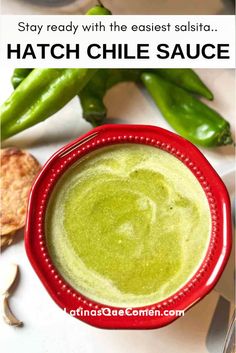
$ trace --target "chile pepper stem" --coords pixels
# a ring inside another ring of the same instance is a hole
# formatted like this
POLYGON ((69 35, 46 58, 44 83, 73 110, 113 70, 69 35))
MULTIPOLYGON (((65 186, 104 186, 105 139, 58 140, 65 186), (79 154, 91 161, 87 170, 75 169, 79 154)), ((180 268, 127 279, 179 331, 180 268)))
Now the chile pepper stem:
POLYGON ((104 7, 104 6, 101 1, 102 0, 97 0, 99 6, 104 7))

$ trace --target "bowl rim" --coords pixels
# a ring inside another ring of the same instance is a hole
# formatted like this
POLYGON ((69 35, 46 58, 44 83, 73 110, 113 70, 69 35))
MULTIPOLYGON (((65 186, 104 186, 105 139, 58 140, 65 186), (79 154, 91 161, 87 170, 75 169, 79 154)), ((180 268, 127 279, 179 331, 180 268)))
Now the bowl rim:
POLYGON ((77 318, 93 326, 101 328, 122 328, 145 329, 162 327, 170 323, 179 317, 178 311, 186 311, 206 295, 215 285, 219 279, 228 260, 231 248, 231 217, 229 195, 223 182, 216 172, 200 151, 193 144, 176 134, 158 127, 146 125, 125 125, 104 125, 94 129, 66 145, 53 154, 43 167, 35 181, 30 192, 25 231, 25 246, 27 255, 33 268, 54 301, 65 311, 77 318), (197 271, 184 286, 171 296, 157 303, 140 307, 128 308, 129 312, 122 308, 98 303, 84 296, 66 282, 54 265, 47 250, 44 231, 44 222, 47 203, 54 186, 63 173, 74 163, 83 156, 97 149, 111 145, 129 143, 143 144, 159 148, 173 155, 186 165, 198 180, 206 195, 210 209, 211 219, 211 234, 208 248, 205 256, 197 271), (122 315, 108 315, 106 310, 116 310, 122 315), (149 315, 145 316, 141 314, 139 310, 149 310, 149 315), (174 310, 174 315, 166 314, 165 310, 174 310), (75 309, 80 309, 88 314, 82 315, 75 309), (150 315, 151 310, 155 310, 159 315, 150 315), (134 310, 138 310, 138 314, 134 315, 134 310), (123 314, 120 310, 126 311, 123 314))

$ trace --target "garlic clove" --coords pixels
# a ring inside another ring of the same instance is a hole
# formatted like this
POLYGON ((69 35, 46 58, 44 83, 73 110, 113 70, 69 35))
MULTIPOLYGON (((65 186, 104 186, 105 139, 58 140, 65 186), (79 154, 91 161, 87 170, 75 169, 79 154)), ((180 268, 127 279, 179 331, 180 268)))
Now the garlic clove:
POLYGON ((1 267, 0 276, 0 295, 9 295, 9 292, 16 279, 18 272, 18 265, 14 264, 10 264, 10 265, 1 267))
POLYGON ((15 326, 21 326, 22 324, 22 322, 20 321, 15 317, 10 309, 7 297, 6 296, 2 296, 2 310, 3 318, 8 325, 15 326))

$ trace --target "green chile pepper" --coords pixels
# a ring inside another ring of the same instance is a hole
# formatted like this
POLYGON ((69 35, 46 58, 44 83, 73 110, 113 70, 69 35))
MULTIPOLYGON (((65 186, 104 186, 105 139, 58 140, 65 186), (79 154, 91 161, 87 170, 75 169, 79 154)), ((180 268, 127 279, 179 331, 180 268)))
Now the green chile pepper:
MULTIPOLYGON (((94 127, 103 124, 106 118, 107 110, 103 102, 104 97, 107 91, 112 87, 120 82, 130 81, 137 82, 140 80, 140 75, 141 71, 137 69, 99 69, 94 75, 91 80, 87 84, 81 91, 78 96, 79 96, 82 108, 83 114, 83 118, 92 124, 94 127)), ((20 83, 28 76, 32 69, 15 69, 12 76, 11 80, 14 88, 17 88, 20 83)))
POLYGON ((165 80, 156 74, 147 72, 141 75, 141 79, 156 104, 165 118, 174 129, 181 135, 195 144, 206 147, 225 145, 232 143, 232 139, 230 131, 230 126, 228 122, 214 110, 210 108, 190 94, 181 88, 165 80))
MULTIPOLYGON (((16 89, 19 85, 29 74, 33 69, 27 69, 16 68, 15 70, 14 68, 13 74, 11 79, 11 83, 12 83, 14 89, 16 89)), ((96 5, 87 11, 86 15, 111 15, 112 13, 101 4, 100 5, 96 5)))
POLYGON ((91 80, 84 88, 79 95, 83 113, 83 118, 92 124, 94 127, 103 124, 106 118, 107 114, 107 110, 104 104, 103 100, 106 93, 110 88, 119 83, 129 81, 136 82, 140 81, 140 70, 130 69, 99 69, 95 74, 91 80))
MULTIPOLYGON (((198 75, 191 69, 129 69, 131 70, 125 69, 121 69, 118 71, 122 72, 127 73, 128 79, 129 82, 129 72, 133 71, 135 77, 134 81, 137 81, 137 74, 141 75, 142 71, 156 73, 160 76, 167 80, 188 91, 191 93, 204 97, 210 100, 213 100, 213 94, 208 88, 202 81, 198 75)), ((13 73, 12 80, 13 87, 16 88, 33 69, 15 69, 13 73)), ((114 73, 117 69, 109 69, 112 78, 114 73)), ((124 75, 122 73, 122 81, 125 81, 124 75)), ((102 69, 98 71, 105 70, 109 70, 107 69, 102 69)), ((116 81, 117 75, 114 75, 116 81)), ((131 76, 131 81, 133 80, 131 76)), ((118 80, 117 84, 119 82, 119 78, 118 80)), ((115 83, 111 85, 112 87, 115 83)))
POLYGON ((100 3, 99 5, 96 5, 87 11, 86 15, 111 15, 113 14, 100 3))
MULTIPOLYGON (((107 112, 104 104, 103 99, 108 89, 120 82, 128 81, 139 82, 143 70, 137 69, 130 70, 126 69, 121 70, 117 69, 106 69, 98 70, 95 74, 92 80, 88 82, 95 70, 79 69, 15 69, 13 74, 12 81, 13 87, 15 88, 21 85, 1 108, 1 118, 2 138, 4 139, 13 135, 45 119, 60 109, 79 91, 79 95, 83 111, 83 117, 94 126, 99 125, 103 123, 107 112)), ((206 127, 203 120, 197 130, 197 137, 190 136, 189 139, 196 143, 200 143, 205 138, 204 144, 210 146, 213 140, 218 144, 225 144, 230 143, 231 138, 229 128, 229 124, 218 114, 179 88, 166 82, 166 88, 173 88, 171 102, 175 102, 184 113, 185 118, 179 127, 174 122, 172 114, 176 108, 174 103, 168 111, 168 100, 164 104, 158 99, 161 95, 156 90, 158 83, 161 79, 151 73, 148 79, 148 73, 142 75, 142 80, 149 90, 164 115, 168 121, 172 121, 172 126, 176 125, 176 130, 180 132, 183 136, 187 135, 189 125, 184 125, 187 120, 194 118, 198 107, 199 111, 204 110, 205 117, 217 120, 228 124, 228 133, 227 126, 222 134, 218 133, 217 138, 206 127), (150 85, 151 76, 155 78, 155 84, 150 85), (195 102, 195 111, 191 107, 191 102, 195 102), (174 92, 178 92, 177 96, 173 98, 174 92), (188 99, 189 107, 185 104, 188 99), (210 143, 210 135, 213 136, 210 143)), ((202 96, 208 99, 213 99, 213 95, 193 70, 189 69, 149 69, 146 71, 156 73, 160 76, 180 87, 188 91, 202 96)), ((86 15, 111 15, 110 11, 99 5, 97 5, 88 11, 86 15)), ((168 97, 162 91, 162 98, 168 97)), ((196 120, 191 126, 197 126, 196 120)))
MULTIPOLYGON (((136 82, 140 82, 140 76, 143 70, 139 69, 99 69, 91 80, 79 94, 84 119, 91 123, 94 127, 103 124, 106 118, 107 110, 103 101, 105 95, 108 89, 120 82, 131 81, 136 82)), ((195 72, 190 69, 149 69, 146 71, 157 73, 167 80, 191 92, 202 96, 209 99, 213 99, 213 95, 209 89, 204 84, 195 72)), ((31 69, 15 69, 12 78, 12 82, 15 89, 31 71, 31 69)))
MULTIPOLYGON (((46 119, 59 110, 81 91, 95 72, 97 70, 85 69, 35 69, 31 72, 21 71, 22 76, 27 76, 26 78, 16 80, 12 79, 13 84, 17 86, 20 80, 20 84, 6 102, 0 107, 1 129, 1 136, 3 140, 16 134, 46 119)), ((111 13, 103 7, 98 5, 94 11, 92 9, 88 11, 87 15, 93 14, 100 15, 106 15, 111 13)), ((20 76, 18 71, 18 78, 20 76)))
MULTIPOLYGON (((105 95, 108 89, 120 82, 131 81, 136 82, 140 82, 140 76, 143 70, 139 69, 99 69, 91 80, 79 94, 83 112, 83 117, 94 126, 101 125, 105 121, 107 110, 103 101, 105 95)), ((194 71, 190 69, 149 69, 146 71, 160 74, 164 78, 183 88, 188 91, 202 96, 209 99, 213 99, 213 95, 194 71)), ((16 88, 33 69, 15 69, 13 73, 12 80, 13 87, 16 88)))
POLYGON ((1 132, 3 140, 36 124, 46 119, 59 110, 75 96, 87 83, 94 73, 94 70, 88 69, 34 69, 17 88, 6 102, 0 107, 1 125, 1 132))
MULTIPOLYGON (((163 101, 161 110, 164 116, 178 132, 193 142, 205 146, 211 146, 231 143, 232 141, 230 134, 229 125, 220 115, 200 102, 196 99, 182 90, 182 95, 176 94, 180 92, 176 86, 169 84, 170 96, 177 95, 173 98, 179 105, 179 110, 186 108, 182 123, 178 127, 170 117, 170 110, 168 113, 163 107, 163 101), (209 122, 205 122, 206 117, 211 120, 220 123, 217 127, 219 131, 216 140, 216 132, 210 131, 206 127, 209 122), (195 102, 194 109, 190 109, 185 103, 186 97, 188 97, 188 103, 195 102), (203 118, 202 120, 196 119, 196 112, 203 118), (201 114, 195 109, 197 108, 201 110, 201 114), (196 131, 193 137, 194 128, 196 131), (211 133, 213 135, 210 139, 211 133)), ((106 92, 117 83, 128 81, 139 82, 143 70, 139 69, 100 69, 94 75, 84 88, 80 91, 79 95, 83 112, 83 117, 94 126, 102 125, 106 117, 107 111, 103 101, 106 92)), ((194 73, 189 75, 189 69, 149 69, 145 76, 149 73, 161 73, 165 72, 166 76, 164 75, 166 79, 188 90, 192 87, 192 92, 200 94, 202 87, 201 79, 194 73), (192 80, 187 80, 192 77, 192 80)), ((12 80, 17 86, 31 70, 31 69, 15 69, 12 80)), ((159 107, 160 104, 158 98, 159 91, 149 88, 150 92, 159 107)), ((155 80, 155 84, 166 82, 154 74, 155 80)), ((204 89, 201 94, 204 95, 204 89)), ((168 86, 168 82, 165 84, 168 86)))
POLYGON ((94 78, 91 82, 87 84, 79 94, 79 97, 82 109, 83 118, 92 124, 93 127, 98 126, 104 123, 104 119, 106 118, 107 110, 103 102, 103 98, 105 94, 106 90, 107 70, 100 70, 95 73, 94 78))
POLYGON ((142 69, 99 69, 92 79, 81 92, 79 95, 83 112, 84 119, 90 122, 93 126, 97 126, 103 124, 106 118, 107 111, 103 101, 105 95, 108 89, 120 82, 130 81, 135 82, 140 82, 140 77, 143 71, 146 71, 160 74, 165 79, 188 91, 202 96, 208 99, 213 99, 213 95, 209 89, 204 84, 196 73, 190 69, 150 69, 146 70, 142 69))
POLYGON ((18 69, 14 69, 13 74, 11 79, 11 83, 12 83, 14 89, 16 89, 19 85, 29 74, 33 69, 26 69, 16 68, 18 69))
POLYGON ((191 69, 185 69, 187 68, 179 69, 172 68, 174 69, 170 69, 166 68, 168 69, 153 69, 153 71, 163 78, 190 92, 191 93, 204 97, 209 100, 213 100, 214 97, 212 92, 206 86, 202 81, 198 75, 191 69))

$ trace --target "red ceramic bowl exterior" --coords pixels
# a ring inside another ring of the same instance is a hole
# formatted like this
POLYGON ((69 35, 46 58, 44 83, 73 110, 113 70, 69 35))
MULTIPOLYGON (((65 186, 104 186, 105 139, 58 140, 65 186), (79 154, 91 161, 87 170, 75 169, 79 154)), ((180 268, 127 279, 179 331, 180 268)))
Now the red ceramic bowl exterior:
POLYGON ((177 316, 165 316, 164 310, 186 310, 206 295, 214 286, 218 280, 227 262, 231 247, 231 233, 230 204, 227 190, 218 175, 198 149, 188 141, 173 133, 157 127, 140 125, 105 125, 91 131, 62 148, 50 158, 41 171, 32 188, 29 201, 25 238, 25 244, 28 257, 35 271, 51 296, 60 307, 68 312, 80 308, 94 312, 103 308, 115 308, 92 301, 81 294, 65 281, 54 266, 47 249, 45 238, 44 224, 46 207, 51 192, 55 184, 60 177, 73 163, 86 154, 99 148, 110 145, 126 143, 146 144, 166 151, 180 160, 188 167, 198 180, 202 187, 208 200, 211 216, 212 227, 210 241, 206 255, 198 270, 192 277, 189 282, 173 295, 158 303, 143 307, 143 309, 156 309, 160 311, 160 316, 133 316, 125 314, 121 316, 83 316, 74 316, 94 326, 102 328, 127 328, 144 329, 161 327, 175 320, 177 316))

